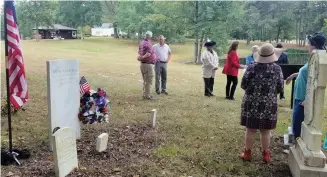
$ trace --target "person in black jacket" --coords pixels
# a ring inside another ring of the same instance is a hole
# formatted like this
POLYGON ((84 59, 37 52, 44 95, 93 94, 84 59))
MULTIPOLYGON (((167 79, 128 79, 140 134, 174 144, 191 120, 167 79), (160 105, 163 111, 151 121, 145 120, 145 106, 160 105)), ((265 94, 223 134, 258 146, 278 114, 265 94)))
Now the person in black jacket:
MULTIPOLYGON (((288 58, 287 54, 283 52, 275 63, 279 65, 282 64, 289 64, 288 62, 288 58)), ((284 91, 283 89, 280 93, 280 98, 281 100, 285 100, 284 91)), ((276 48, 283 48, 283 45, 281 43, 277 43, 276 48)))

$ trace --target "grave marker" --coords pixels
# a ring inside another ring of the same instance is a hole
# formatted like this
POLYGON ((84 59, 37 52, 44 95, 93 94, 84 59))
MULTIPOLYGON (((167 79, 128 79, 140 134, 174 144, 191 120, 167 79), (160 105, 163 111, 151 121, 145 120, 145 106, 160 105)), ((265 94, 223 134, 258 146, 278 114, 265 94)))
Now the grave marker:
POLYGON ((56 176, 59 177, 64 177, 70 173, 74 168, 78 168, 78 161, 77 157, 76 140, 75 133, 72 128, 67 127, 57 130, 52 136, 52 137, 54 144, 53 148, 54 152, 55 170, 56 176))
POLYGON ((156 125, 156 124, 157 110, 155 109, 154 108, 151 112, 151 124, 154 129, 156 125))
POLYGON ((289 164, 293 177, 327 177, 326 157, 321 150, 321 145, 323 113, 324 105, 325 91, 327 83, 327 54, 325 50, 319 50, 312 54, 308 62, 309 66, 308 69, 307 88, 305 101, 304 108, 305 117, 302 123, 301 128, 301 137, 297 139, 297 143, 295 147, 290 148, 289 160, 289 164))
MULTIPOLYGON (((49 136, 51 137, 53 131, 55 127, 71 127, 75 133, 75 138, 80 138, 80 124, 78 118, 80 100, 79 85, 79 64, 77 60, 52 60, 47 62, 47 85, 48 103, 49 129, 49 136)), ((50 147, 52 150, 53 143, 51 138, 50 139, 50 147)))
POLYGON ((96 147, 96 151, 101 152, 106 150, 107 149, 108 137, 108 133, 103 133, 97 137, 96 147))

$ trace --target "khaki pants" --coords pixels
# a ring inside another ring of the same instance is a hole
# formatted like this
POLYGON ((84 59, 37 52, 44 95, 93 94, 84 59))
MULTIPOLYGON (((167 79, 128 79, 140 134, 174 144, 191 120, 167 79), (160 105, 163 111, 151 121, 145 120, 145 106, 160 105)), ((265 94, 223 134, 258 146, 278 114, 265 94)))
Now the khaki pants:
POLYGON ((154 66, 153 64, 149 64, 141 63, 141 65, 140 67, 143 79, 143 97, 148 98, 152 97, 151 96, 151 87, 153 82, 154 72, 154 66))

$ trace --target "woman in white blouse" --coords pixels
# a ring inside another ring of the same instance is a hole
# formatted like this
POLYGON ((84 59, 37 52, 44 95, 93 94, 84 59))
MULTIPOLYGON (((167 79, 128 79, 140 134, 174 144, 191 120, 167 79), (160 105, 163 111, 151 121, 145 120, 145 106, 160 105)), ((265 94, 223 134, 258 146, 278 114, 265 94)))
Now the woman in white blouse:
POLYGON ((208 42, 207 41, 204 45, 206 48, 205 52, 202 55, 201 59, 203 64, 202 67, 202 73, 204 80, 205 89, 205 93, 204 95, 208 97, 214 96, 212 92, 213 92, 214 80, 216 73, 217 68, 218 70, 218 56, 216 52, 213 49, 216 44, 216 42, 212 41, 208 42))

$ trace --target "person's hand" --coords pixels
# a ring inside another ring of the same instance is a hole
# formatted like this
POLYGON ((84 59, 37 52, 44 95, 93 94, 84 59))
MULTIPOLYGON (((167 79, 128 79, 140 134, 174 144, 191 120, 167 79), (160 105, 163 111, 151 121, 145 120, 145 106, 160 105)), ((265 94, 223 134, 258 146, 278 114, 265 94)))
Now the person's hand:
POLYGON ((246 65, 242 65, 241 63, 240 67, 241 69, 245 69, 246 67, 246 65))
POLYGON ((292 75, 290 76, 286 79, 286 83, 287 85, 293 80, 294 76, 292 75))
POLYGON ((214 70, 217 70, 218 68, 219 67, 215 67, 214 70))
POLYGON ((138 56, 137 59, 139 61, 141 61, 141 56, 138 56))
POLYGON ((304 106, 305 104, 305 100, 301 102, 300 105, 304 106))

